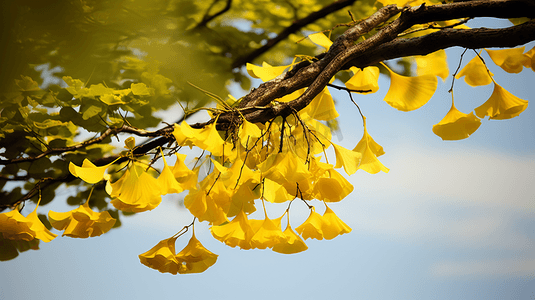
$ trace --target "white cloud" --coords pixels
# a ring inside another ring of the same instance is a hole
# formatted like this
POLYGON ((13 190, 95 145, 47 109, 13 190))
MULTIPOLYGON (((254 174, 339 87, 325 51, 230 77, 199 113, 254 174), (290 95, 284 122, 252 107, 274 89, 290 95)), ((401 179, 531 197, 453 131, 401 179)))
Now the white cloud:
POLYGON ((357 232, 372 234, 380 234, 412 243, 431 243, 451 247, 470 248, 513 249, 524 251, 535 246, 534 239, 519 230, 521 222, 527 222, 535 210, 535 187, 533 183, 535 176, 535 156, 522 157, 506 156, 502 154, 470 149, 459 149, 454 151, 437 150, 414 145, 399 147, 379 159, 392 170, 387 174, 372 175, 358 172, 350 179, 356 190, 338 206, 344 209, 333 206, 333 210, 357 232))
POLYGON ((498 276, 521 277, 527 277, 528 281, 535 278, 535 259, 529 259, 527 260, 489 260, 454 262, 442 262, 434 264, 429 271, 433 276, 440 277, 478 276, 498 276))

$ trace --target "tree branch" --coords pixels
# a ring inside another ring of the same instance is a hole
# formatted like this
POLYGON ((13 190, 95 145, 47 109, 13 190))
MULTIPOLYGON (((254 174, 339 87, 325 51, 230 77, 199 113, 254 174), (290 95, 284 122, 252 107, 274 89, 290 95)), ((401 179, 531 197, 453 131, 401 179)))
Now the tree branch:
POLYGON ((99 143, 109 136, 115 135, 119 133, 129 133, 134 134, 138 136, 149 137, 156 137, 160 136, 165 135, 172 131, 169 126, 159 130, 155 131, 148 131, 140 129, 135 128, 127 125, 122 126, 117 128, 109 128, 105 131, 98 137, 93 139, 88 140, 70 147, 52 148, 39 154, 39 155, 34 156, 17 158, 13 159, 0 159, 0 165, 7 165, 17 163, 34 161, 47 156, 51 155, 58 154, 70 151, 75 151, 86 147, 93 144, 99 143))
POLYGON ((352 5, 357 0, 339 0, 325 7, 318 11, 314 12, 310 14, 306 17, 295 21, 290 26, 286 28, 275 37, 267 41, 267 43, 261 47, 253 51, 247 55, 237 58, 232 64, 232 68, 236 68, 240 67, 244 65, 248 62, 251 62, 258 57, 292 34, 296 32, 302 28, 318 20, 345 7, 352 5))
POLYGON ((226 3, 225 7, 224 7, 219 11, 213 14, 214 15, 209 15, 209 13, 211 9, 219 0, 214 0, 214 1, 210 6, 203 17, 203 18, 194 28, 194 29, 198 29, 202 27, 204 27, 211 21, 217 17, 228 11, 231 7, 232 3, 232 0, 227 0, 226 3))
MULTIPOLYGON (((475 29, 467 30, 447 29, 419 38, 403 40, 396 37, 413 25, 459 18, 474 17, 496 17, 500 18, 531 17, 535 16, 535 2, 527 0, 506 0, 484 1, 483 0, 432 6, 413 7, 404 9, 400 17, 364 41, 354 44, 361 35, 369 31, 369 26, 376 27, 401 10, 394 6, 384 7, 369 18, 349 29, 335 41, 327 53, 312 64, 306 63, 298 67, 296 71, 289 72, 261 85, 243 98, 239 106, 243 114, 248 121, 263 123, 277 116, 286 116, 305 107, 326 85, 334 75, 351 61, 351 65, 364 67, 384 60, 417 54, 426 54, 437 50, 454 46, 460 46, 473 48, 506 46, 513 47, 534 40, 533 21, 498 31, 487 29, 475 29), (304 94, 297 99, 290 102, 271 106, 272 101, 304 87, 308 87, 304 94), (424 41, 427 46, 418 48, 424 41), (268 109, 258 109, 258 107, 268 107, 268 109)), ((219 128, 224 129, 239 117, 235 111, 219 115, 218 124, 219 128)))

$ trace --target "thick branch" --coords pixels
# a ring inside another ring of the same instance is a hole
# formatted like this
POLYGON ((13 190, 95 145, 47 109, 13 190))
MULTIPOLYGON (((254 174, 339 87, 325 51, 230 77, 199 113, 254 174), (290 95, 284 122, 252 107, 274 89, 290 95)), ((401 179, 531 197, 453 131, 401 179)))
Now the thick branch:
POLYGON ((456 46, 472 49, 499 47, 514 47, 522 45, 535 40, 535 19, 519 25, 501 29, 494 29, 482 28, 466 30, 458 29, 446 29, 423 36, 414 38, 404 39, 397 39, 379 46, 373 52, 354 59, 341 69, 349 69, 349 67, 354 66, 362 68, 367 66, 376 64, 381 61, 403 57, 417 55, 425 55, 441 49, 445 49, 456 46))
MULTIPOLYGON (((497 0, 495 1, 475 1, 433 6, 426 6, 414 7, 404 10, 400 17, 371 37, 360 43, 353 45, 357 38, 370 30, 366 30, 371 23, 374 28, 400 10, 394 6, 387 6, 349 30, 335 41, 329 52, 318 61, 303 67, 296 71, 287 73, 261 85, 258 89, 254 90, 243 98, 239 107, 243 109, 251 108, 241 113, 251 122, 265 122, 279 115, 287 115, 294 111, 304 108, 326 85, 335 74, 351 61, 363 59, 351 64, 363 67, 383 60, 406 56, 412 51, 418 54, 429 53, 439 49, 455 46, 467 46, 471 48, 492 47, 504 45, 515 46, 535 39, 535 34, 530 24, 512 27, 501 32, 499 39, 491 30, 481 29, 464 31, 451 29, 443 30, 444 34, 430 34, 429 40, 413 40, 404 46, 407 41, 395 38, 413 25, 456 18, 477 17, 498 17, 502 18, 525 17, 531 17, 535 15, 535 2, 527 0, 497 0), (268 107, 272 101, 304 87, 308 87, 307 91, 299 98, 290 102, 268 107), (422 49, 434 49, 426 52, 421 49, 412 49, 419 42, 430 43, 422 49), (439 41, 441 46, 436 46, 432 41, 439 41), (398 47, 397 52, 388 52, 398 47), (384 45, 390 45, 388 50, 384 45), (407 54, 400 53, 405 50, 407 54)), ((238 116, 234 113, 228 113, 219 117, 218 125, 225 129, 225 123, 230 123, 238 116)))

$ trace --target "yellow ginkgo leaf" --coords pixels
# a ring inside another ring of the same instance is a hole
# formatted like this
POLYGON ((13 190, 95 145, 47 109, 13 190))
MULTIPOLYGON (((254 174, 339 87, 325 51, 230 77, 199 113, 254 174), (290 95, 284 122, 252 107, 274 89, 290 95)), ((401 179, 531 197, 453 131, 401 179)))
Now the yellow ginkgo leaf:
POLYGON ((414 56, 413 58, 415 59, 417 67, 417 75, 432 75, 439 76, 444 82, 449 75, 449 70, 447 62, 446 52, 443 50, 438 50, 440 51, 433 52, 424 56, 414 56))
POLYGON ((286 236, 282 231, 280 222, 281 218, 271 220, 266 215, 264 220, 260 228, 256 231, 254 235, 251 239, 251 247, 260 249, 271 248, 275 245, 286 241, 286 236))
POLYGON ((88 201, 87 200, 84 204, 73 210, 64 213, 60 213, 52 211, 49 211, 48 215, 51 225, 58 230, 64 230, 63 236, 67 236, 75 238, 85 238, 99 236, 107 232, 112 228, 116 221, 116 219, 112 218, 108 211, 98 212, 93 211, 89 206, 88 201))
POLYGON ((352 192, 354 188, 340 173, 333 169, 326 172, 326 176, 320 178, 315 182, 313 190, 314 198, 320 200, 327 202, 337 202, 343 199, 352 192))
POLYGON ((266 82, 280 75, 291 65, 281 66, 272 66, 265 62, 263 62, 262 66, 258 66, 253 64, 247 63, 246 68, 249 75, 255 78, 259 78, 263 81, 266 82))
POLYGON ((458 79, 464 76, 464 79, 467 84, 471 86, 478 86, 487 85, 491 83, 493 74, 489 71, 479 56, 475 56, 454 78, 458 79))
POLYGON ((25 217, 16 209, 7 212, 1 213, 0 216, 0 231, 4 239, 31 241, 36 237, 36 233, 31 229, 32 222, 25 217))
POLYGON ((326 36, 321 32, 317 33, 315 33, 308 36, 308 37, 312 42, 329 50, 329 49, 333 42, 326 36))
POLYGON ((178 145, 183 146, 189 146, 190 148, 194 146, 195 145, 194 141, 194 137, 197 136, 197 133, 200 133, 200 129, 194 129, 189 126, 186 122, 183 122, 179 125, 175 123, 174 126, 173 136, 174 136, 176 141, 178 145))
POLYGON ((443 119, 439 123, 434 125, 432 129, 434 133, 440 137, 444 140, 458 140, 463 139, 468 137, 472 134, 478 129, 481 124, 481 120, 475 116, 472 111, 470 114, 465 114, 456 109, 452 100, 452 105, 449 111, 443 119))
POLYGON ((185 190, 194 188, 197 184, 198 173, 194 170, 190 170, 186 165, 185 160, 188 155, 184 154, 175 153, 176 157, 176 161, 174 166, 170 167, 174 177, 180 183, 181 187, 185 190))
POLYGON ((254 145, 255 140, 261 136, 262 132, 258 126, 244 119, 240 127, 240 129, 238 135, 241 143, 243 147, 246 147, 251 148, 252 145, 254 145))
POLYGON ((525 47, 521 47, 517 48, 513 48, 497 50, 491 50, 485 49, 495 64, 499 66, 504 70, 509 73, 518 73, 522 71, 524 66, 528 64, 529 58, 523 54, 525 47))
POLYGON ((140 262, 144 265, 150 268, 157 270, 162 273, 170 273, 176 275, 183 264, 176 259, 175 244, 177 237, 172 237, 161 241, 155 246, 148 251, 139 255, 140 262))
POLYGON ((262 173, 263 176, 279 183, 286 182, 297 182, 303 180, 311 175, 305 163, 305 161, 298 157, 292 150, 286 152, 276 153, 269 156, 263 163, 258 166, 258 168, 262 173))
POLYGON ((345 224, 342 220, 338 218, 334 212, 326 205, 326 210, 323 215, 324 224, 322 228, 324 238, 328 240, 332 239, 340 235, 351 232, 353 230, 349 226, 345 224))
POLYGON ((523 54, 525 56, 530 60, 526 61, 524 66, 528 68, 531 67, 532 70, 535 71, 535 47, 532 48, 532 49, 527 52, 523 54))
POLYGON ((305 240, 309 238, 313 238, 315 239, 322 240, 324 236, 322 228, 324 225, 324 221, 322 216, 315 212, 314 206, 310 209, 310 214, 306 221, 296 228, 296 232, 300 234, 305 240))
POLYGON ((284 186, 268 178, 264 178, 262 185, 263 199, 273 203, 282 203, 294 199, 295 195, 290 195, 284 186))
POLYGON ((39 201, 37 205, 35 208, 26 218, 30 223, 30 230, 34 232, 34 237, 48 243, 57 237, 57 235, 49 231, 42 222, 39 218, 37 213, 37 209, 39 205, 39 201))
POLYGON ((298 253, 304 251, 308 249, 308 247, 298 234, 296 234, 292 229, 288 222, 286 229, 283 233, 287 239, 284 241, 272 247, 272 251, 284 254, 289 254, 298 253))
POLYGON ((133 163, 125 172, 120 179, 110 185, 111 188, 110 195, 114 199, 110 202, 118 209, 129 212, 140 212, 153 209, 159 205, 161 201, 161 188, 158 181, 144 170, 144 166, 136 163, 133 163))
POLYGON ((168 165, 162 151, 162 156, 164 164, 164 168, 157 179, 161 189, 161 194, 164 195, 172 193, 180 193, 184 190, 180 184, 176 179, 173 173, 173 171, 168 165))
POLYGON ((526 109, 528 105, 528 101, 519 98, 513 95, 496 83, 494 83, 494 89, 492 94, 488 100, 482 105, 476 108, 475 111, 476 115, 480 118, 483 118, 488 115, 490 119, 495 119, 499 120, 504 119, 509 119, 517 116, 521 113, 526 109))
POLYGON ((241 211, 248 213, 252 213, 257 210, 254 204, 254 200, 260 198, 260 192, 259 185, 255 182, 249 180, 244 183, 240 185, 237 189, 233 190, 233 193, 230 200, 231 201, 227 212, 227 216, 230 217, 234 216, 241 211))
POLYGON ((384 166, 384 165, 376 158, 384 153, 383 147, 374 141, 372 137, 368 135, 366 123, 366 119, 364 116, 364 133, 362 138, 353 150, 354 151, 362 155, 362 159, 359 168, 371 174, 375 174, 381 171, 388 173, 389 169, 384 166))
POLYGON ((311 117, 317 120, 327 121, 332 120, 338 117, 339 115, 336 110, 333 99, 327 87, 325 87, 322 92, 317 95, 303 111, 307 113, 311 117))
POLYGON ((343 166, 345 171, 349 176, 355 173, 360 163, 362 156, 360 153, 347 149, 341 146, 335 144, 331 142, 335 150, 336 162, 335 168, 339 168, 343 166))
POLYGON ((368 93, 375 93, 379 88, 378 81, 380 72, 378 67, 372 66, 363 69, 352 67, 350 69, 354 74, 345 84, 348 89, 363 91, 371 91, 368 93))
POLYGON ((201 148, 210 152, 216 156, 221 156, 224 154, 229 155, 232 147, 227 146, 225 142, 221 137, 216 127, 216 122, 214 122, 204 127, 200 133, 203 138, 201 139, 197 138, 196 145, 201 148), (226 152, 225 154, 225 150, 229 150, 226 152))
POLYGON ((390 72, 391 78, 391 82, 390 87, 384 99, 390 106, 402 111, 411 111, 419 108, 428 102, 433 95, 437 87, 437 81, 436 76, 430 75, 424 75, 413 77, 408 77, 397 74, 385 66, 385 68, 390 72))
POLYGON ((103 180, 104 178, 104 174, 106 170, 110 165, 114 163, 114 161, 106 165, 97 167, 97 166, 87 159, 84 160, 81 167, 77 166, 71 162, 69 164, 69 170, 71 174, 81 179, 90 184, 94 184, 103 180))
POLYGON ((215 254, 205 248, 196 238, 194 234, 191 238, 186 247, 175 256, 176 260, 180 263, 180 267, 178 273, 182 274, 193 273, 199 273, 203 272, 214 264, 217 260, 218 255, 215 254))
POLYGON ((213 236, 218 240, 222 242, 231 247, 235 247, 237 246, 243 249, 251 249, 250 240, 254 233, 250 223, 247 217, 243 211, 240 211, 233 220, 228 223, 217 226, 211 226, 210 230, 213 236))

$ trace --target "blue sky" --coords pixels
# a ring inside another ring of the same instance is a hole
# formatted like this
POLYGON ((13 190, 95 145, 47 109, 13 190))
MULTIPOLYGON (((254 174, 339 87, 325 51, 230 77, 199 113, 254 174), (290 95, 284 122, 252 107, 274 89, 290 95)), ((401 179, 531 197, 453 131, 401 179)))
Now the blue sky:
MULTIPOLYGON (((447 91, 451 84, 451 76, 445 83, 439 82, 439 88, 428 104, 414 112, 400 112, 388 106, 382 99, 388 89, 388 80, 382 76, 377 94, 355 97, 367 119, 369 133, 387 152, 379 158, 391 172, 372 175, 360 171, 348 178, 356 190, 341 202, 329 206, 352 228, 352 232, 329 241, 307 240, 308 250, 300 254, 284 255, 265 250, 241 250, 227 247, 210 236, 206 224, 196 225, 196 235, 206 248, 219 255, 217 263, 203 274, 179 275, 162 274, 139 263, 138 255, 148 250, 161 240, 171 236, 191 221, 190 213, 176 205, 178 196, 166 196, 159 207, 152 211, 122 218, 123 226, 100 237, 83 240, 60 237, 49 243, 41 243, 40 250, 24 252, 17 259, 1 263, 0 282, 0 299, 138 299, 143 298, 222 299, 524 299, 535 299, 535 131, 535 111, 531 105, 517 118, 501 121, 483 120, 480 128, 465 141, 445 142, 432 133, 431 127, 440 121, 449 109, 451 98, 447 91)), ((332 139, 351 150, 362 137, 362 124, 357 110, 350 102, 346 94, 331 90, 337 101, 341 132, 332 139)), ((498 83, 518 97, 532 101, 535 94, 535 75, 529 68, 518 74, 509 74, 494 65, 484 56, 498 83)), ((454 95, 457 108, 466 113, 485 102, 492 92, 492 85, 474 88, 467 86, 463 80, 456 80, 454 95)), ((304 205, 291 212, 296 225, 307 217, 308 211, 304 205)), ((448 50, 451 74, 457 65, 461 49, 448 50)), ((72 209, 61 203, 52 203, 42 210, 64 211, 72 209)), ((286 207, 273 205, 267 207, 270 216, 277 216, 286 207)), ((177 249, 183 249, 188 237, 177 240, 177 249)), ((22 214, 26 215, 34 208, 28 204, 22 214)), ((475 54, 467 52, 463 65, 475 54)))

